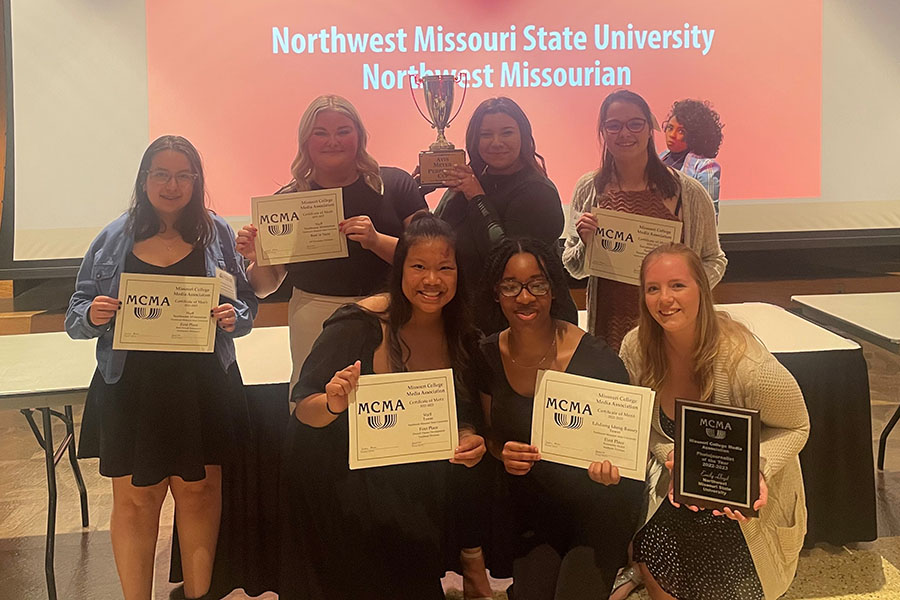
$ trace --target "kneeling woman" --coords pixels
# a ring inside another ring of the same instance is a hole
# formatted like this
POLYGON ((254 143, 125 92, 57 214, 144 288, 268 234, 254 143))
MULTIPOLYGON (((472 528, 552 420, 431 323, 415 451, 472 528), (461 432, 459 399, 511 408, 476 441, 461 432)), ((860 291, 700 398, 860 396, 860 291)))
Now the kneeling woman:
POLYGON ((682 244, 666 244, 647 254, 642 265, 639 327, 626 335, 620 353, 634 383, 650 387, 657 391, 649 446, 665 477, 671 480, 674 428, 674 398, 691 398, 716 404, 754 409, 760 411, 760 496, 754 505, 760 517, 749 519, 727 508, 724 513, 679 505, 664 497, 665 480, 652 491, 651 503, 659 507, 634 539, 634 560, 639 564, 653 600, 772 600, 784 594, 793 578, 806 529, 805 497, 798 455, 808 438, 809 423, 804 400, 793 377, 762 345, 749 330, 714 309, 708 278, 697 253, 682 244))
POLYGON ((465 380, 476 340, 465 314, 463 277, 458 276, 454 235, 449 226, 427 212, 416 213, 397 245, 390 282, 390 293, 343 306, 329 318, 304 365, 292 395, 298 402, 285 456, 292 536, 305 555, 298 561, 287 560, 288 577, 279 590, 283 597, 402 599, 417 600, 442 599, 444 532, 448 529, 446 500, 451 470, 476 465, 486 451, 483 439, 468 424, 475 422, 479 412, 467 398, 465 380), (361 374, 432 370, 452 367, 455 372, 461 438, 451 465, 441 461, 349 471, 348 465, 348 399, 361 374))
POLYGON ((607 461, 592 464, 589 471, 563 465, 541 462, 536 448, 530 445, 533 398, 538 369, 551 369, 608 381, 628 383, 628 375, 622 363, 606 343, 559 318, 568 292, 561 266, 553 250, 543 243, 532 240, 510 240, 497 247, 486 269, 481 306, 501 312, 509 327, 483 340, 481 348, 484 366, 482 403, 491 429, 489 446, 492 454, 502 461, 507 474, 503 481, 505 492, 498 514, 509 513, 513 517, 512 536, 514 590, 516 599, 595 599, 608 597, 617 569, 626 563, 626 549, 638 522, 644 486, 642 482, 619 479, 618 470, 607 461))

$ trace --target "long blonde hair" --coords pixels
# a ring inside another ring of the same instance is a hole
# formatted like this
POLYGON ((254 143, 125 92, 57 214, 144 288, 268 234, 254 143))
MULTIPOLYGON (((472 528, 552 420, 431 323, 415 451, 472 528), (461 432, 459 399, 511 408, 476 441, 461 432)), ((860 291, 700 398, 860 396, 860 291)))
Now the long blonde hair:
POLYGON ((749 344, 760 344, 751 332, 743 325, 735 321, 726 313, 715 310, 710 284, 700 258, 690 247, 679 243, 669 243, 655 249, 646 255, 641 265, 640 278, 639 323, 638 338, 643 369, 638 384, 659 390, 665 382, 669 368, 665 350, 665 332, 649 312, 644 298, 645 276, 648 265, 664 255, 676 255, 684 258, 693 279, 698 286, 700 298, 695 337, 696 343, 691 360, 693 367, 692 378, 700 389, 700 401, 710 401, 713 395, 715 362, 721 355, 727 358, 726 370, 732 373, 749 344))
POLYGON ((313 165, 306 150, 306 144, 311 136, 316 117, 323 111, 333 111, 348 117, 354 124, 357 130, 358 142, 356 157, 356 167, 367 185, 379 194, 383 193, 383 183, 377 162, 366 150, 368 135, 360 116, 353 105, 346 99, 337 95, 322 95, 311 102, 302 115, 298 129, 298 152, 291 165, 292 182, 284 188, 299 191, 309 190, 313 169, 313 165))

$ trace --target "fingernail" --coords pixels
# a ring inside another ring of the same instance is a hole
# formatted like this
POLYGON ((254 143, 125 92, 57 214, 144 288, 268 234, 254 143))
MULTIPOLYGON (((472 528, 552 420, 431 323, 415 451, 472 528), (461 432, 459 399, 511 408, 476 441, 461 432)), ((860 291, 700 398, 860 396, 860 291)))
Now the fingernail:
POLYGON ((214 313, 214 312, 211 308, 210 312, 210 316, 212 317, 214 313))

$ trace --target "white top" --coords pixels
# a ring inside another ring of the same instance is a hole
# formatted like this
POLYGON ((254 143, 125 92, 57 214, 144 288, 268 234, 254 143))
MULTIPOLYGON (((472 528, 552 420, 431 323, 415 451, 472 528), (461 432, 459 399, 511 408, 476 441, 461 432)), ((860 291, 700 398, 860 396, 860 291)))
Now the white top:
POLYGON ((831 317, 838 321, 850 324, 883 338, 890 344, 900 347, 900 292, 882 293, 835 294, 823 295, 804 295, 792 296, 791 300, 831 317))

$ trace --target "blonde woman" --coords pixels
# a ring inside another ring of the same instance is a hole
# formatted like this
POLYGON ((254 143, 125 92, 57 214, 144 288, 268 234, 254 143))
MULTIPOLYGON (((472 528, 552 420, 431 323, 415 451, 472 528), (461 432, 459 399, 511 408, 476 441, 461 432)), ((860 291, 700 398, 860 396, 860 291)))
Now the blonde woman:
POLYGON ((790 374, 745 327, 714 309, 709 281, 699 256, 684 244, 666 244, 649 253, 641 264, 639 327, 625 336, 620 353, 633 383, 653 388, 657 392, 652 421, 650 451, 661 466, 662 481, 651 487, 651 517, 633 539, 634 560, 639 565, 652 600, 774 600, 785 592, 792 581, 806 530, 805 496, 798 454, 808 438, 809 421, 801 391, 790 374), (676 504, 670 495, 674 429, 675 397, 758 410, 761 418, 760 471, 760 495, 754 506, 760 517, 748 519, 738 511, 701 510, 676 504))
POLYGON ((256 265, 254 242, 257 232, 256 224, 245 226, 237 235, 236 249, 251 262, 247 271, 255 293, 261 298, 277 290, 286 277, 294 287, 288 311, 293 365, 291 388, 296 383, 301 366, 322 328, 323 322, 341 305, 359 300, 381 290, 385 285, 398 238, 414 213, 427 206, 414 181, 405 171, 391 167, 380 167, 366 149, 368 134, 357 111, 349 101, 337 95, 324 95, 317 98, 307 107, 300 121, 298 152, 291 165, 292 181, 277 192, 284 193, 315 189, 342 188, 344 219, 340 224, 341 232, 348 237, 348 257, 275 266, 256 265))

